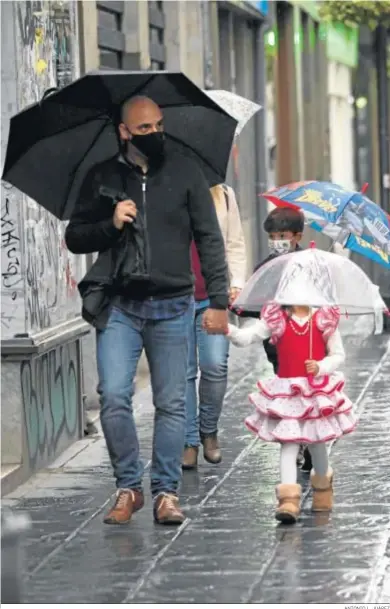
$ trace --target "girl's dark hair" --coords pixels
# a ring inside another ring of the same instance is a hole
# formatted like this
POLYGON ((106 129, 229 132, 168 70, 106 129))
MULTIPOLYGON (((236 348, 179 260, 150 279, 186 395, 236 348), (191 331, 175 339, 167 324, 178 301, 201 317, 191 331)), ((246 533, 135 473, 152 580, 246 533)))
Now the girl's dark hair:
POLYGON ((304 230, 304 216, 301 211, 286 207, 278 207, 271 211, 264 222, 263 227, 268 234, 276 232, 283 232, 290 231, 293 233, 302 233, 304 230))

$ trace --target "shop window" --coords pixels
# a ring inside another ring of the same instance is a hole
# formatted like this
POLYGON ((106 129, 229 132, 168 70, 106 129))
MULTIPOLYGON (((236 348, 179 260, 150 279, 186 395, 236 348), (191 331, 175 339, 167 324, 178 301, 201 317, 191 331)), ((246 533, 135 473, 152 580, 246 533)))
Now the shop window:
POLYGON ((104 69, 122 69, 123 57, 125 49, 125 39, 122 30, 122 21, 124 6, 124 2, 108 1, 97 2, 98 28, 98 40, 100 63, 100 67, 104 69))
POLYGON ((119 31, 121 28, 121 18, 120 14, 106 10, 107 9, 98 8, 98 26, 100 27, 119 31))
POLYGON ((163 62, 159 62, 154 60, 151 61, 150 69, 152 70, 161 71, 165 69, 165 65, 163 62))
POLYGON ((121 69, 121 53, 111 50, 101 48, 99 49, 100 63, 100 67, 103 69, 107 68, 110 69, 121 69))
POLYGON ((155 44, 159 45, 164 43, 164 30, 153 27, 149 27, 149 39, 151 44, 155 44))
POLYGON ((165 69, 165 47, 164 42, 165 20, 165 16, 163 8, 163 2, 153 1, 148 1, 149 23, 149 49, 151 61, 151 69, 157 70, 161 70, 165 69))
POLYGON ((149 7, 150 9, 154 9, 161 12, 163 11, 163 1, 149 1, 149 7))

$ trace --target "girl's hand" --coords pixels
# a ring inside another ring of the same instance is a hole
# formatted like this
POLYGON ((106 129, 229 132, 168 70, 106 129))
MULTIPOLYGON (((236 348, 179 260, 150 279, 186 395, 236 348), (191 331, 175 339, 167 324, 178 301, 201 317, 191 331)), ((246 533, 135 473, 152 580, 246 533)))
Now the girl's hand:
POLYGON ((308 374, 310 374, 314 376, 317 376, 319 372, 319 365, 317 361, 313 360, 306 360, 305 363, 306 370, 308 374))
POLYGON ((232 304, 239 295, 241 291, 241 288, 231 287, 229 291, 229 304, 232 304))

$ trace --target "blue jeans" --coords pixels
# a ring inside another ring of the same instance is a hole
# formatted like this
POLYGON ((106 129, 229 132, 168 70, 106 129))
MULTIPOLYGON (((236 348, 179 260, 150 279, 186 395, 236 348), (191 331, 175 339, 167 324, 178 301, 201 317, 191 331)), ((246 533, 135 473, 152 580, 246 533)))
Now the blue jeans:
POLYGON ((190 340, 187 379, 186 410, 186 429, 185 446, 198 446, 200 442, 200 435, 207 435, 217 432, 219 419, 221 412, 227 385, 229 342, 226 336, 220 335, 209 335, 202 327, 202 318, 205 308, 197 308, 195 315, 195 320, 190 333, 190 340), (198 399, 196 382, 198 373, 198 363, 200 371, 199 396, 199 419, 198 416, 198 399))
POLYGON ((193 302, 185 313, 170 319, 158 321, 141 319, 113 308, 106 328, 97 335, 97 359, 101 397, 101 422, 116 480, 116 488, 142 489, 144 467, 139 457, 139 446, 133 413, 132 400, 134 389, 134 378, 143 347, 149 364, 155 410, 151 475, 151 488, 153 497, 162 492, 177 493, 181 477, 181 462, 185 433, 185 397, 189 336, 188 332, 194 316, 193 302))

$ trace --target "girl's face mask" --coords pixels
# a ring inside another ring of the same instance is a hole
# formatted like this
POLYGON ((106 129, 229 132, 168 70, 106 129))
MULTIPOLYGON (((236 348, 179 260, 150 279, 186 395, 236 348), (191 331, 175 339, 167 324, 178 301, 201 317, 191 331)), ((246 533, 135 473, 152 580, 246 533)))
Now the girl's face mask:
POLYGON ((291 251, 292 247, 292 241, 289 239, 283 239, 275 240, 269 239, 269 249, 271 254, 279 255, 288 253, 291 251))

